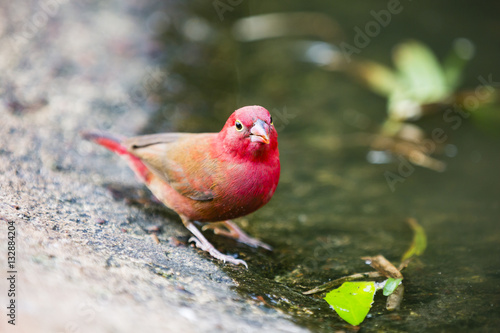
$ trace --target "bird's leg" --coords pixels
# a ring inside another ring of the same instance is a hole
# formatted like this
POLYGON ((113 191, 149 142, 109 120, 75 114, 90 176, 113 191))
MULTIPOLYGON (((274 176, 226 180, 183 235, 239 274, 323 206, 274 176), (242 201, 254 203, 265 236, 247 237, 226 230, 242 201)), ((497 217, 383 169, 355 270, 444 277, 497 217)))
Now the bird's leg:
POLYGON ((269 245, 255 238, 251 237, 238 227, 236 224, 229 220, 221 222, 209 223, 203 226, 202 229, 204 231, 208 229, 212 229, 215 234, 224 236, 235 239, 237 241, 248 245, 255 248, 260 247, 272 251, 272 247, 269 245))
POLYGON ((189 242, 193 241, 196 245, 196 246, 204 251, 208 252, 211 256, 224 262, 228 262, 232 263, 236 265, 240 264, 248 268, 248 266, 244 260, 237 259, 229 255, 225 255, 218 251, 203 235, 196 227, 193 223, 186 218, 185 217, 181 217, 184 225, 194 236, 189 239, 189 242))

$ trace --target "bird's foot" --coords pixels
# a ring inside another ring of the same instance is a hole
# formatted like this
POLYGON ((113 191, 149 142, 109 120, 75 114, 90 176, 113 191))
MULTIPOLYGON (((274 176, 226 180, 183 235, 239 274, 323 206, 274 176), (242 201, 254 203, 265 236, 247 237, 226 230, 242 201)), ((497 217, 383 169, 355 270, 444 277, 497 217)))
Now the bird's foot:
POLYGON ((189 242, 194 242, 197 248, 199 248, 204 251, 208 252, 211 256, 224 262, 229 262, 233 264, 237 265, 241 264, 248 268, 247 263, 243 260, 232 257, 233 256, 223 254, 216 249, 190 221, 189 223, 185 223, 185 226, 191 231, 194 236, 189 239, 189 242))
POLYGON ((209 243, 208 246, 201 241, 197 238, 193 236, 189 240, 189 242, 194 242, 197 248, 199 248, 209 253, 211 256, 224 262, 229 262, 233 264, 237 265, 241 264, 248 268, 248 267, 247 263, 243 260, 234 258, 233 256, 223 254, 216 249, 209 243))
POLYGON ((221 222, 209 223, 203 226, 202 229, 204 231, 209 229, 213 230, 215 234, 224 236, 235 239, 237 241, 245 244, 255 248, 261 247, 270 251, 272 251, 272 247, 269 245, 255 238, 251 237, 242 230, 235 224, 231 220, 221 222))

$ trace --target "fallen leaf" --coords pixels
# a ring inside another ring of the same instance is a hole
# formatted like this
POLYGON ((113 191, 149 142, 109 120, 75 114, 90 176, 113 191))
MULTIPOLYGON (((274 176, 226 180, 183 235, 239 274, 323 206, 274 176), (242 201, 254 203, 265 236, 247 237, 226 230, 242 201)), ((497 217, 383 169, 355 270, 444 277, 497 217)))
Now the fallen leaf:
POLYGON ((339 316, 350 324, 355 326, 360 324, 365 318, 371 308, 376 290, 375 283, 372 281, 368 282, 346 282, 340 287, 328 293, 324 299, 332 306, 339 316))
POLYGON ((406 251, 401 260, 402 262, 415 256, 419 256, 425 251, 427 244, 427 239, 425 231, 418 223, 415 218, 408 218, 408 222, 411 228, 414 232, 414 237, 412 243, 407 251, 406 251))
POLYGON ((402 280, 402 278, 397 279, 391 278, 389 278, 386 282, 384 287, 383 290, 383 294, 384 296, 388 296, 392 294, 394 291, 400 284, 402 280))

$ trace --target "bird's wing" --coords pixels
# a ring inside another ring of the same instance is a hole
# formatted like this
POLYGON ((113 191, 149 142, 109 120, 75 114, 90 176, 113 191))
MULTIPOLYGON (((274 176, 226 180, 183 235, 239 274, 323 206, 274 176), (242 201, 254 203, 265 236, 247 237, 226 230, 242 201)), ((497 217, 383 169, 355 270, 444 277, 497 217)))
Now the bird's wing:
POLYGON ((213 134, 164 133, 160 134, 147 135, 130 138, 124 141, 124 144, 130 153, 140 158, 153 173, 168 183, 173 188, 181 194, 194 200, 203 201, 208 201, 213 199, 214 195, 211 189, 213 185, 213 177, 216 167, 216 162, 209 154, 210 145, 208 141, 213 134))

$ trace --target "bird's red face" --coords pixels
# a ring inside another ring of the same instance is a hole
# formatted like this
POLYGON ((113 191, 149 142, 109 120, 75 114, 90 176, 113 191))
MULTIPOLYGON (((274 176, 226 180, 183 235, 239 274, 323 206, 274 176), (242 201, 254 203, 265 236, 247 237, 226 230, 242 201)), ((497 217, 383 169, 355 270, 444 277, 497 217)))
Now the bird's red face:
POLYGON ((230 116, 220 134, 220 138, 223 142, 223 146, 227 149, 239 155, 244 156, 250 154, 254 156, 260 156, 268 152, 277 150, 277 133, 274 127, 270 113, 264 108, 260 106, 247 106, 237 110, 230 116))

